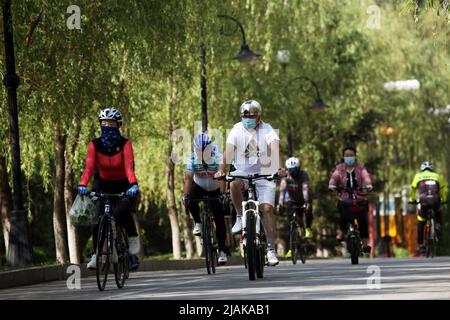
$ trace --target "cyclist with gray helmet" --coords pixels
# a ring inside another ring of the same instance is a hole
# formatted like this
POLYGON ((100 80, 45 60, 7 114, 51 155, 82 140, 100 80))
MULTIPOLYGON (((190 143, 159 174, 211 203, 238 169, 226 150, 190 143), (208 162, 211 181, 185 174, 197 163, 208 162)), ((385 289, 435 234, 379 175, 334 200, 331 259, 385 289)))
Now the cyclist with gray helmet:
MULTIPOLYGON (((229 133, 226 143, 226 150, 223 161, 224 160, 215 176, 217 178, 225 176, 225 165, 231 163, 236 170, 230 174, 244 176, 254 174, 272 174, 277 173, 281 176, 285 175, 284 170, 279 167, 280 162, 279 153, 279 137, 271 125, 261 120, 262 109, 260 104, 255 100, 248 100, 243 103, 240 108, 240 113, 241 121, 235 124, 233 128, 229 133)), ((266 254, 268 265, 274 266, 279 263, 275 249, 275 226, 273 216, 273 210, 275 199, 276 184, 272 181, 262 179, 255 182, 257 197, 260 204, 261 216, 267 239, 268 250, 266 254)), ((240 234, 242 230, 242 210, 243 192, 248 186, 248 182, 241 179, 237 179, 230 183, 230 191, 233 204, 237 212, 236 221, 232 229, 232 234, 240 234)))

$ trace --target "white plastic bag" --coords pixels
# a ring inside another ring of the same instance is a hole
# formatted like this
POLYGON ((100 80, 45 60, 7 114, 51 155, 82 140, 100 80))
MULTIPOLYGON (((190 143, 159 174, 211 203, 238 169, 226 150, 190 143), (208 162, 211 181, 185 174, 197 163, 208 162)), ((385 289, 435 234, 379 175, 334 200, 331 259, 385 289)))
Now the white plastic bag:
POLYGON ((80 226, 91 226, 95 221, 96 211, 95 206, 89 196, 83 196, 77 195, 75 200, 70 211, 70 218, 73 225, 80 226))

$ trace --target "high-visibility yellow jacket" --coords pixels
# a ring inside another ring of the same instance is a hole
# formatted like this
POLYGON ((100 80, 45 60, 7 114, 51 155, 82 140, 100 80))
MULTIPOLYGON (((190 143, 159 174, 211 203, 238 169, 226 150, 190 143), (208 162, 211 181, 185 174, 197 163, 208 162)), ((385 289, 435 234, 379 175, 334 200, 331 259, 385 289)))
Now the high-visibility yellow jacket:
POLYGON ((423 171, 416 174, 410 187, 410 200, 411 202, 416 201, 416 196, 418 185, 421 181, 426 180, 434 180, 438 182, 440 190, 440 194, 441 200, 442 202, 446 201, 447 193, 447 187, 444 179, 438 174, 434 172, 427 170, 423 171))

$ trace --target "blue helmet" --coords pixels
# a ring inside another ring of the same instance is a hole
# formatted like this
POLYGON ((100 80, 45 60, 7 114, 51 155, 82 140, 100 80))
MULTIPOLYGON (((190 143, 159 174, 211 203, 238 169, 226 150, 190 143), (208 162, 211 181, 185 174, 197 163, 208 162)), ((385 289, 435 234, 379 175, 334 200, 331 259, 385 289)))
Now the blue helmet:
POLYGON ((203 152, 208 145, 212 143, 212 142, 208 135, 204 132, 203 132, 196 135, 193 140, 193 148, 197 150, 200 150, 200 148, 203 152))

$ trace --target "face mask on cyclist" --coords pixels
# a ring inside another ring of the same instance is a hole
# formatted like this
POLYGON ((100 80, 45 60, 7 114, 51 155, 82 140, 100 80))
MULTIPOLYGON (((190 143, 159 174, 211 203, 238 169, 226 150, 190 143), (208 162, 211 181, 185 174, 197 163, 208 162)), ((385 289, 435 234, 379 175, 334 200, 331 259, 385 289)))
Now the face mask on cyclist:
POLYGON ((346 165, 350 165, 348 166, 354 165, 355 161, 356 158, 354 157, 344 157, 344 161, 346 165))
POLYGON ((297 177, 300 171, 300 170, 297 166, 296 168, 292 168, 288 169, 289 175, 293 177, 297 177))
POLYGON ((115 145, 120 137, 120 132, 118 128, 111 127, 105 126, 101 126, 101 138, 102 144, 106 147, 111 147, 115 145))
POLYGON ((250 129, 255 128, 257 123, 256 124, 256 119, 242 118, 242 122, 244 126, 246 129, 250 129))

